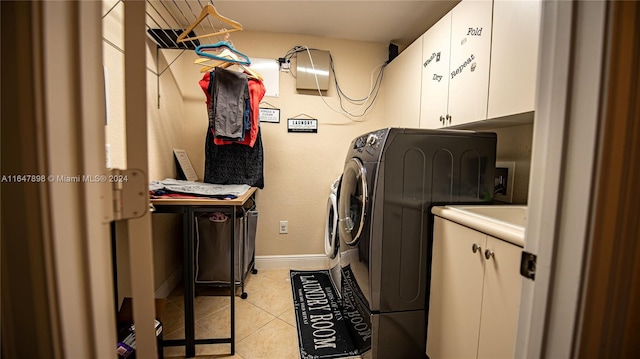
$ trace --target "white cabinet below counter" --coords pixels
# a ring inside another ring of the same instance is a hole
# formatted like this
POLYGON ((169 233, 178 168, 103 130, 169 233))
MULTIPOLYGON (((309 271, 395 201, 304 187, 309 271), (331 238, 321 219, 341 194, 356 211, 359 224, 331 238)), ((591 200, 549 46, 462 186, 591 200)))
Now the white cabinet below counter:
POLYGON ((439 210, 447 211, 447 207, 434 207, 434 233, 427 344, 427 353, 430 358, 512 358, 514 354, 520 294, 522 279, 519 272, 522 247, 438 216, 443 214, 439 210))

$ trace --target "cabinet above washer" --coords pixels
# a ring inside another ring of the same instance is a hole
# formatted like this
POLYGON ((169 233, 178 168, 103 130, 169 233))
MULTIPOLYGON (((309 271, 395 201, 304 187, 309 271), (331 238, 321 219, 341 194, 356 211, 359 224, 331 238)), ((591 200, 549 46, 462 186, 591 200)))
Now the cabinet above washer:
POLYGON ((481 1, 463 0, 418 39, 395 60, 387 68, 385 99, 385 110, 390 121, 395 125, 433 129, 452 126, 456 128, 474 128, 487 122, 505 122, 505 116, 510 125, 530 122, 535 100, 541 9, 541 0, 481 1), (421 51, 421 62, 416 56, 421 51))
POLYGON ((487 118, 491 119, 533 111, 535 98, 538 61, 539 38, 541 17, 541 2, 537 0, 512 0, 508 1, 494 1, 491 50, 491 63, 488 98, 487 118))
POLYGON ((462 1, 423 35, 423 59, 420 127, 425 128, 436 128, 483 120, 486 118, 487 106, 487 92, 489 77, 491 38, 492 0, 482 1, 462 1))

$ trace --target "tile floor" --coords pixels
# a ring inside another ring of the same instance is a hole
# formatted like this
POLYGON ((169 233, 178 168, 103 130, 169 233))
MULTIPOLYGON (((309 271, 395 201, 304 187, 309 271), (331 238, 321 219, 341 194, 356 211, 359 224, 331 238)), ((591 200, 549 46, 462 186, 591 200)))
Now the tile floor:
MULTIPOLYGON (((289 273, 290 268, 284 269, 260 269, 257 274, 249 274, 245 282, 245 290, 248 294, 247 300, 235 297, 236 334, 235 355, 230 356, 230 344, 196 345, 196 358, 281 359, 300 358, 289 273)), ((208 295, 206 288, 195 299, 196 338, 230 337, 229 307, 230 301, 228 295, 220 296, 208 295)), ((184 339, 184 315, 182 293, 182 288, 178 286, 167 299, 163 315, 164 339, 184 339)), ((184 358, 184 347, 165 347, 164 352, 165 358, 184 358)))

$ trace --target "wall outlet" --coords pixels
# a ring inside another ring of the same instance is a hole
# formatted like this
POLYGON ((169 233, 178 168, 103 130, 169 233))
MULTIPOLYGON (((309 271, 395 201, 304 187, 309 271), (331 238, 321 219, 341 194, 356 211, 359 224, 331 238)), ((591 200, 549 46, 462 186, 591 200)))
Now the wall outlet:
POLYGON ((279 226, 279 233, 282 234, 287 234, 288 232, 288 221, 280 221, 279 226))
POLYGON ((503 161, 497 161, 496 166, 494 184, 494 199, 498 201, 509 203, 513 203, 513 196, 515 172, 515 162, 503 161))

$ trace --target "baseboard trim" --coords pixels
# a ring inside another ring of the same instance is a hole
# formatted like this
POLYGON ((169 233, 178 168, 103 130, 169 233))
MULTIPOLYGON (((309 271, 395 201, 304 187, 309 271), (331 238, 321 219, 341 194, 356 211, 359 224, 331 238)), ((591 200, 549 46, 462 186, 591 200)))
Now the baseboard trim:
POLYGON ((255 267, 258 269, 271 269, 288 268, 303 269, 324 268, 328 268, 329 263, 328 256, 321 254, 312 254, 308 255, 276 255, 256 256, 255 261, 255 267))
POLYGON ((176 287, 181 281, 183 276, 183 272, 181 268, 179 268, 171 274, 160 286, 155 292, 155 298, 167 298, 170 294, 176 287))

